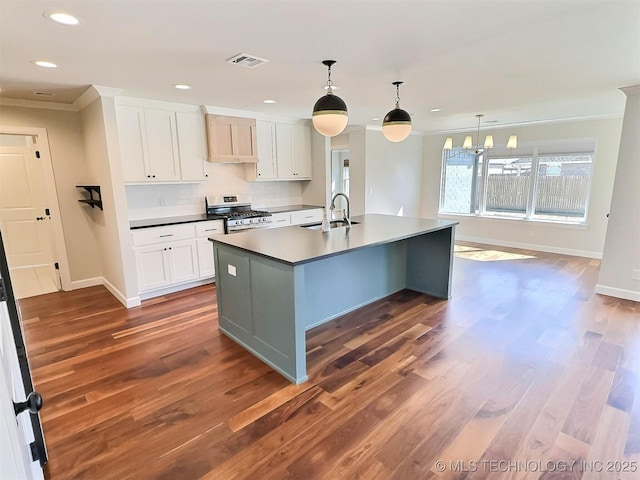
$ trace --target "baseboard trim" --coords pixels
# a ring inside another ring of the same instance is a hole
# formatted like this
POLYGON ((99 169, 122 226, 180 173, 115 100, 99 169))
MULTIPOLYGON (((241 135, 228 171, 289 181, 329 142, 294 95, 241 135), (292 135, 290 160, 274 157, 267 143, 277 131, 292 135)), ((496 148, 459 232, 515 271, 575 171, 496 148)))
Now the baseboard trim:
POLYGON ((102 284, 128 309, 141 305, 141 300, 140 296, 136 296, 131 298, 128 298, 119 291, 113 284, 103 277, 102 278, 102 284))
POLYGON ((94 278, 83 279, 85 280, 73 281, 71 283, 71 290, 81 289, 82 288, 86 288, 94 286, 103 285, 103 277, 92 277, 94 278))
POLYGON ((640 302, 640 292, 617 288, 604 285, 598 283, 595 287, 595 293, 633 301, 640 302))
POLYGON ((173 293, 198 286, 199 286, 216 282, 214 277, 208 277, 210 278, 201 279, 182 284, 177 285, 173 285, 168 287, 146 292, 140 294, 138 298, 142 300, 146 300, 152 298, 173 293))
POLYGON ((535 244, 505 241, 471 236, 460 235, 456 235, 456 240, 500 246, 513 248, 517 248, 529 250, 575 256, 589 258, 602 259, 602 252, 598 252, 572 249, 535 244))

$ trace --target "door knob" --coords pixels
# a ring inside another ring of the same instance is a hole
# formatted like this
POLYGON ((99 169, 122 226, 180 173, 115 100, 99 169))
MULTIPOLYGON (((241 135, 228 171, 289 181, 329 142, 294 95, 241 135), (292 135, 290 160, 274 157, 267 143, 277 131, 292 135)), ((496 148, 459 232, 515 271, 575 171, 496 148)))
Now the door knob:
POLYGON ((43 401, 42 397, 39 393, 34 391, 29 394, 24 402, 13 402, 15 412, 16 416, 23 412, 28 409, 30 414, 37 414, 41 409, 43 405, 43 401))

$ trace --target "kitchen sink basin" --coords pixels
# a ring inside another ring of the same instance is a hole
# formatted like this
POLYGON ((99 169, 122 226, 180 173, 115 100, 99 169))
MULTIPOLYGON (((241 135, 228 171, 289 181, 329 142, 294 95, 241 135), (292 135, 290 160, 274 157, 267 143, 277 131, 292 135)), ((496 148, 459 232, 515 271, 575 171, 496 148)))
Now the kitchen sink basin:
MULTIPOLYGON (((334 228, 343 227, 347 225, 346 221, 340 220, 332 220, 334 221, 330 221, 330 228, 334 228)), ((322 228, 322 223, 316 223, 312 224, 300 225, 304 228, 316 230, 321 230, 322 228)), ((361 222, 351 221, 351 225, 355 225, 360 223, 361 222)))

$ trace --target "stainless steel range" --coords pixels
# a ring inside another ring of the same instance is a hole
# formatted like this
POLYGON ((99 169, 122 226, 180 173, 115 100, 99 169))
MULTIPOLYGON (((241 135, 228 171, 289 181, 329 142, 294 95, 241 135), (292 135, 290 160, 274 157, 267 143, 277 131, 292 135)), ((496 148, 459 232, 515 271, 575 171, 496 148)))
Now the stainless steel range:
POLYGON ((251 199, 249 194, 239 194, 237 195, 214 195, 205 197, 206 213, 208 217, 218 219, 223 219, 225 224, 225 232, 229 233, 251 229, 270 227, 272 223, 271 213, 265 211, 255 210, 251 209, 251 199))

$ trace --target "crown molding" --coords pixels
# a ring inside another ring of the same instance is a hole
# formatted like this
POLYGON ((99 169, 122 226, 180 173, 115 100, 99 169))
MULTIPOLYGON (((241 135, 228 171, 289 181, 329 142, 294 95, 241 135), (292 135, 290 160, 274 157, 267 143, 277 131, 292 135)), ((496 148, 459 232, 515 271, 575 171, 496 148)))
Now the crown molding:
POLYGON ((0 105, 27 108, 64 111, 78 111, 75 106, 71 104, 52 102, 7 98, 0 98, 0 105))
MULTIPOLYGON (((567 117, 552 119, 544 119, 509 123, 485 125, 481 125, 480 131, 497 130, 516 127, 522 127, 538 125, 585 121, 611 119, 622 119, 623 115, 622 113, 609 113, 607 114, 602 114, 585 116, 567 117)), ((438 135, 462 133, 477 132, 477 127, 466 127, 464 128, 438 130, 428 131, 424 133, 427 135, 438 135)))
POLYGON ((640 85, 633 85, 635 86, 623 87, 619 89, 627 96, 638 95, 640 95, 640 85))
POLYGON ((101 97, 117 97, 123 90, 115 88, 96 85, 91 85, 84 93, 73 102, 73 105, 76 109, 76 111, 80 111, 88 105, 101 97))

